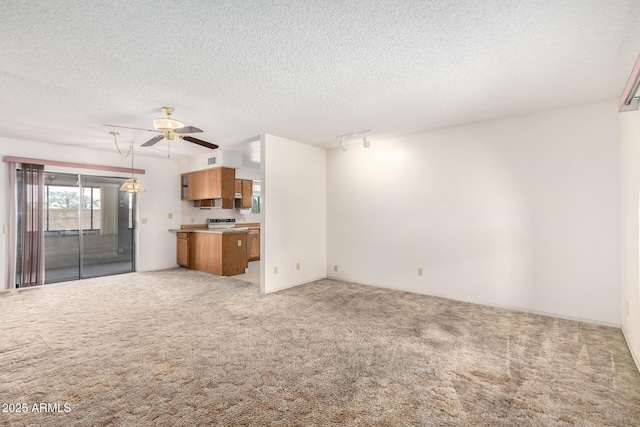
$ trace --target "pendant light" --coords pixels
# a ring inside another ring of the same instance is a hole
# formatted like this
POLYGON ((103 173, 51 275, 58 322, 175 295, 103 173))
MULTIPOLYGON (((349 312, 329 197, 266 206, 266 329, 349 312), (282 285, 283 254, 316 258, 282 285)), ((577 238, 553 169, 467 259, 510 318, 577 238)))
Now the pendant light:
POLYGON ((125 155, 123 155, 119 148, 117 141, 116 135, 119 133, 116 132, 110 132, 114 137, 115 144, 117 149, 121 156, 126 157, 130 155, 131 157, 131 178, 127 179, 122 185, 119 189, 119 191, 127 192, 132 193, 144 192, 147 190, 144 186, 134 175, 134 146, 132 140, 129 152, 125 155))

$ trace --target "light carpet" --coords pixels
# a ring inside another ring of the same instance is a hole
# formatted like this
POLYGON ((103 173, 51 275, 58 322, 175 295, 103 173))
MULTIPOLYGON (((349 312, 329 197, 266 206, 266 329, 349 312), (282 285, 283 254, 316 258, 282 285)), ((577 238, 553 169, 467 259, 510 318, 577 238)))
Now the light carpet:
POLYGON ((618 329, 326 279, 261 297, 255 284, 184 269, 173 270, 112 276, 0 293, 0 401, 3 405, 0 421, 3 425, 255 426, 640 426, 640 376, 618 329))

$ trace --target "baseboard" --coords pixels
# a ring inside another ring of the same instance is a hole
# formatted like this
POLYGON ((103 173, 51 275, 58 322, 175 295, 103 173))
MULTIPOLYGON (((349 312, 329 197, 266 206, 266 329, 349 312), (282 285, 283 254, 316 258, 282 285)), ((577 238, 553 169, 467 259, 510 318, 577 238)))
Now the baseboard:
POLYGON ((456 301, 474 304, 531 314, 562 319, 572 321, 616 328, 621 328, 621 323, 614 323, 603 321, 570 316, 554 313, 540 311, 519 307, 497 304, 460 299, 449 296, 433 293, 420 292, 410 289, 403 289, 376 284, 370 284, 362 283, 343 278, 331 276, 327 276, 327 279, 331 279, 341 281, 386 289, 408 292, 420 295, 424 295, 456 301))
POLYGON ((305 284, 318 280, 326 279, 326 275, 325 277, 319 277, 306 280, 299 282, 274 289, 265 292, 264 294, 268 294, 281 291, 287 289, 288 289, 305 284))
POLYGON ((638 370, 639 373, 640 371, 640 359, 636 354, 634 351, 633 347, 632 347, 625 331, 624 325, 622 325, 621 330, 626 343, 629 350, 635 363, 636 367, 638 370))

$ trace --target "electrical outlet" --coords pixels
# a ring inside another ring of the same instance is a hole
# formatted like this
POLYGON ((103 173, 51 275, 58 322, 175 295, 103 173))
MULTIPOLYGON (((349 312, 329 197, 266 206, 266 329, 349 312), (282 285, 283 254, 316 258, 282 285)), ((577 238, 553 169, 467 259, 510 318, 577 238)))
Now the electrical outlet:
POLYGON ((240 240, 237 240, 237 244, 239 248, 240 247, 242 246, 242 240, 238 239, 240 240))
POLYGON ((298 263, 300 262, 296 263, 296 270, 300 270, 300 263, 298 263))
POLYGON ((168 219, 172 219, 173 218, 173 214, 172 213, 168 213, 168 219))
POLYGON ((274 274, 278 274, 278 267, 276 266, 274 266, 274 274))
POLYGON ((422 267, 418 267, 418 276, 423 276, 423 269, 422 267))
POLYGON ((338 265, 334 265, 333 267, 333 271, 336 272, 338 272, 338 265))
POLYGON ((147 218, 141 218, 141 224, 147 224, 148 220, 147 218))

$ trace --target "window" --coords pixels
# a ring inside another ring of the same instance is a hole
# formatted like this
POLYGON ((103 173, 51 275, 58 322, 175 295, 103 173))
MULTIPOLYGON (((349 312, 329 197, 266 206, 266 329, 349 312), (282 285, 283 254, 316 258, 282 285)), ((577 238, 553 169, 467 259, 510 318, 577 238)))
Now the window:
POLYGON ((45 231, 66 230, 72 228, 77 228, 77 226, 70 227, 71 223, 76 224, 79 207, 82 207, 83 218, 82 219, 83 228, 90 230, 100 230, 100 187, 86 187, 82 188, 82 198, 80 198, 80 189, 76 186, 62 186, 45 184, 44 194, 45 194, 45 231))
POLYGON ((259 196, 253 196, 253 201, 252 206, 250 210, 250 213, 254 214, 258 214, 260 213, 261 201, 261 197, 259 196))

